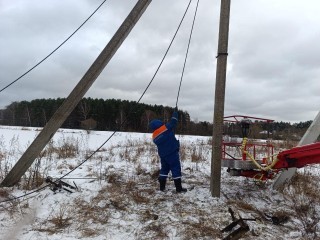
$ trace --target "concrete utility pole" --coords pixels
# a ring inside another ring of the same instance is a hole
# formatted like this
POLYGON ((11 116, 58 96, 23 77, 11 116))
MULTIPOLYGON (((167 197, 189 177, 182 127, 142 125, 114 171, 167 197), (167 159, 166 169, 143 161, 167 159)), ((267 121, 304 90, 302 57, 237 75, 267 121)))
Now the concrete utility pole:
POLYGON ((59 108, 36 138, 9 173, 0 185, 7 187, 12 186, 17 183, 30 166, 31 166, 35 159, 41 152, 59 128, 74 109, 97 78, 116 52, 135 25, 151 1, 152 0, 139 0, 115 34, 82 78, 77 85, 59 108))
POLYGON ((213 128, 212 149, 211 172, 210 189, 213 197, 220 197, 221 181, 221 168, 222 150, 222 146, 224 115, 225 92, 226 78, 228 47, 229 21, 230 17, 230 0, 221 0, 220 20, 218 48, 217 63, 216 75, 215 98, 214 111, 213 128))

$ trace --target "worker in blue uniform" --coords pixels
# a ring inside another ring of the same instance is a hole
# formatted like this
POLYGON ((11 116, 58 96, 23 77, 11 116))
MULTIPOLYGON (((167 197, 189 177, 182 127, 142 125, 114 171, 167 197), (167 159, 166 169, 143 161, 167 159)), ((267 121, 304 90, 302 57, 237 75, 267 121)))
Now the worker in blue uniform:
POLYGON ((166 183, 169 171, 171 171, 175 186, 178 193, 187 191, 188 190, 182 187, 181 178, 181 167, 179 153, 179 141, 175 138, 174 129, 176 128, 178 120, 178 112, 174 111, 171 119, 169 123, 164 124, 161 120, 156 119, 152 120, 149 124, 149 128, 153 131, 152 138, 158 149, 158 153, 160 157, 161 163, 160 175, 158 179, 160 184, 160 190, 163 191, 165 190, 166 183))

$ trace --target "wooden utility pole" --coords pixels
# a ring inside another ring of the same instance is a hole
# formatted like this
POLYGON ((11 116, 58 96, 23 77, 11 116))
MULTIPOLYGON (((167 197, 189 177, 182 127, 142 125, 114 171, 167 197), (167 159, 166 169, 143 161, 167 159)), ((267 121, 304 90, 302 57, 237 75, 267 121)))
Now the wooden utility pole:
POLYGON ((217 62, 216 76, 215 97, 214 111, 213 128, 212 149, 211 172, 210 189, 213 197, 220 197, 221 179, 221 170, 222 148, 222 144, 224 116, 225 91, 226 79, 228 48, 229 23, 230 15, 230 0, 221 0, 220 20, 217 62))
POLYGON ((30 166, 31 166, 35 159, 41 152, 59 128, 74 109, 97 78, 116 52, 135 25, 151 1, 152 0, 139 0, 115 34, 97 58, 76 86, 63 103, 58 109, 40 133, 8 174, 1 184, 1 186, 7 187, 12 186, 17 183, 30 166))

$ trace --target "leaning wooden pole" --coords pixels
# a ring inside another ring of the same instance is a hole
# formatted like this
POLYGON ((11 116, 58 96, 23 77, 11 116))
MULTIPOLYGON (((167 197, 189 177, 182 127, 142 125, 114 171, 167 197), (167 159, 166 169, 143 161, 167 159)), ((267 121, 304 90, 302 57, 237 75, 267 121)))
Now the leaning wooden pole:
POLYGON ((59 128, 74 109, 97 78, 111 59, 131 31, 152 0, 139 0, 115 34, 97 58, 76 86, 63 103, 58 109, 43 129, 15 165, 8 174, 1 184, 2 187, 7 187, 12 186, 18 182, 23 175, 32 164, 36 158, 41 152, 59 128))
POLYGON ((220 20, 217 62, 216 77, 214 110, 213 127, 212 149, 211 170, 210 189, 213 197, 220 197, 221 181, 221 170, 222 148, 223 120, 224 122, 224 109, 225 95, 226 75, 227 66, 228 46, 229 25, 230 13, 230 0, 221 0, 220 20))

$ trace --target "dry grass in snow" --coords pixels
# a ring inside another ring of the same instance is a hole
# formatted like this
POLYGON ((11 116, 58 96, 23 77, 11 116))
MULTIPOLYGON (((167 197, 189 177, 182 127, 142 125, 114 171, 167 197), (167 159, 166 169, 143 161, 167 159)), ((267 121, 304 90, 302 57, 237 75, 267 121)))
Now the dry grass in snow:
MULTIPOLYGON (((223 168, 221 187, 221 199, 212 198, 209 189, 211 153, 211 139, 206 137, 180 136, 183 176, 183 184, 190 190, 184 194, 175 193, 173 181, 168 180, 166 193, 158 191, 158 178, 159 162, 156 150, 150 139, 150 134, 126 133, 118 133, 102 149, 63 180, 71 185, 79 187, 77 191, 73 190, 71 194, 63 190, 55 193, 48 188, 25 197, 13 201, 0 203, 0 239, 113 239, 224 239, 237 227, 228 232, 220 232, 232 222, 231 209, 236 218, 250 219, 245 221, 250 230, 243 235, 242 239, 318 239, 320 215, 319 209, 320 195, 318 188, 319 177, 317 167, 310 167, 299 172, 293 182, 279 191, 272 190, 271 181, 262 183, 240 177, 231 177, 223 168)), ((18 187, 0 189, 0 201, 5 201, 8 197, 19 196, 43 185, 44 179, 48 176, 58 178, 76 167, 107 138, 109 133, 60 130, 24 177, 18 187)), ((37 133, 34 129, 6 129, 0 141, 1 180, 37 133)))

